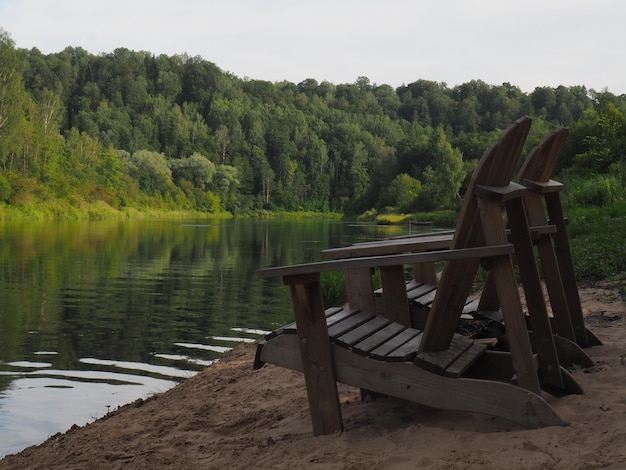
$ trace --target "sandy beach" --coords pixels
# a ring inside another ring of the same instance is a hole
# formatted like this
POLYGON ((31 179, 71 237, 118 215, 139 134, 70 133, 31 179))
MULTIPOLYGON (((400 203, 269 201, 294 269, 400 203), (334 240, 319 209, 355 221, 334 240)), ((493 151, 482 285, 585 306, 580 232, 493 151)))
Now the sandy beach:
POLYGON ((626 305, 616 285, 594 284, 579 287, 588 326, 604 344, 586 350, 595 363, 593 367, 573 371, 573 375, 585 390, 585 394, 549 399, 550 403, 567 422, 567 426, 527 430, 507 421, 483 415, 438 411, 391 398, 362 402, 357 389, 339 385, 345 429, 341 434, 316 437, 312 435, 303 376, 299 373, 270 365, 253 371, 255 344, 244 344, 229 353, 220 361, 168 391, 124 406, 94 422, 50 437, 46 442, 0 460, 0 469, 172 468, 199 469, 489 469, 626 469, 626 305))

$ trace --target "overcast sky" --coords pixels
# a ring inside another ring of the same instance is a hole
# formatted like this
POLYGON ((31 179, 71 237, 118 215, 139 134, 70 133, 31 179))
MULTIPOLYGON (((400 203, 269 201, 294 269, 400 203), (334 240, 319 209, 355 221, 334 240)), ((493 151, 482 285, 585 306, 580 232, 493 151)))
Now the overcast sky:
POLYGON ((205 59, 241 78, 298 83, 308 78, 335 83, 354 83, 359 76, 368 77, 372 84, 388 84, 395 87, 422 79, 445 82, 450 88, 477 78, 495 86, 507 81, 529 93, 537 86, 582 85, 598 91, 606 89, 615 94, 626 94, 626 2, 622 0, 529 0, 514 2, 500 0, 232 0, 0 0, 0 27, 9 33, 19 48, 37 48, 45 53, 58 52, 69 46, 81 47, 95 54, 111 52, 118 47, 169 55, 185 53, 205 59))

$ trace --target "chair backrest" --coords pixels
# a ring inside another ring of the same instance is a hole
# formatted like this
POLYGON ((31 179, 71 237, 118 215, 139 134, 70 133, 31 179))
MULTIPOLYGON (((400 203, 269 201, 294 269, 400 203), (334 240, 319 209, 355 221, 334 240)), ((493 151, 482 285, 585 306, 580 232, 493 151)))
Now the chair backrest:
MULTIPOLYGON (((481 220, 476 192, 478 186, 504 187, 509 185, 531 125, 531 119, 523 116, 502 132, 497 142, 490 147, 481 158, 471 178, 454 234, 452 248, 466 248, 484 245, 485 237, 481 220)), ((477 258, 447 262, 442 273, 437 293, 428 317, 420 347, 420 351, 435 351, 445 349, 449 346, 467 298, 469 294, 480 263, 477 258)), ((501 230, 504 237, 504 221, 501 228, 495 228, 501 230)))
POLYGON ((568 129, 562 128, 550 134, 536 147, 531 151, 525 160, 519 172, 517 178, 519 182, 526 180, 537 182, 548 182, 552 176, 568 135, 568 129))

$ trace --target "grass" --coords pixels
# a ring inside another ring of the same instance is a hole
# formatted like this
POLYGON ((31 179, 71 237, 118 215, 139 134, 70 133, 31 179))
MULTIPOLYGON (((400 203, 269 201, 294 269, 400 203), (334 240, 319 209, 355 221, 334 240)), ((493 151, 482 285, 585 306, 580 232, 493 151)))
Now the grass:
POLYGON ((568 210, 569 223, 568 232, 576 272, 578 278, 611 279, 620 279, 626 272, 626 201, 620 201, 606 206, 577 208, 568 210))

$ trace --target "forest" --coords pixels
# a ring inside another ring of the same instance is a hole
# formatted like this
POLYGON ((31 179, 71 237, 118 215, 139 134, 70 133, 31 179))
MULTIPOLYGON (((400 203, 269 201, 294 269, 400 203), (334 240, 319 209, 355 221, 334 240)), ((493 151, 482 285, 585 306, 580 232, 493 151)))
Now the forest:
POLYGON ((526 152, 556 127, 567 126, 571 133, 558 170, 565 180, 583 176, 589 184, 576 193, 581 203, 602 204, 605 197, 624 197, 626 133, 626 96, 579 86, 538 87, 526 94, 511 82, 493 86, 478 79, 459 85, 420 80, 394 88, 389 85, 371 83, 367 77, 357 77, 354 83, 336 84, 307 79, 299 83, 263 81, 236 77, 201 57, 157 55, 120 48, 96 56, 77 46, 49 54, 17 48, 9 32, 0 29, 0 205, 25 209, 60 201, 71 206, 105 204, 116 210, 150 208, 190 210, 206 213, 254 214, 263 211, 337 212, 350 217, 365 213, 435 211, 457 207, 465 183, 480 156, 501 130, 523 114, 534 118, 526 152))

